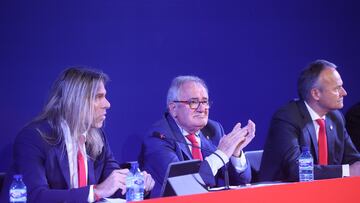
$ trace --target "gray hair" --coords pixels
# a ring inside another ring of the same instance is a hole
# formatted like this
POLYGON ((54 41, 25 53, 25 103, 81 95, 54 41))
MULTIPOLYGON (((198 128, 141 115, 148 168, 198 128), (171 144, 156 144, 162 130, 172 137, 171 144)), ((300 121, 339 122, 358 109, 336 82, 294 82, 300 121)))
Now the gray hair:
POLYGON ((317 87, 318 83, 319 76, 322 71, 327 68, 336 68, 338 67, 334 64, 328 61, 324 60, 316 60, 308 65, 301 73, 298 79, 297 86, 299 98, 305 101, 308 101, 310 97, 310 93, 312 88, 317 87))
MULTIPOLYGON (((107 75, 100 71, 78 67, 71 67, 62 72, 58 78, 54 83, 48 100, 42 112, 35 120, 47 120, 54 130, 56 134, 63 135, 63 130, 61 126, 61 122, 65 121, 69 128, 73 140, 78 140, 80 135, 87 133, 86 147, 89 151, 90 156, 94 158, 101 153, 104 143, 101 134, 101 129, 97 129, 92 127, 95 112, 93 103, 95 99, 98 87, 101 82, 105 84, 109 79, 107 75)), ((43 136, 44 139, 51 136, 43 136)), ((63 139, 61 135, 60 138, 63 139)))
POLYGON ((202 85, 206 90, 208 93, 208 89, 204 81, 200 78, 196 76, 188 75, 184 75, 186 76, 178 76, 173 79, 170 86, 168 90, 167 97, 167 106, 172 102, 176 100, 178 100, 178 96, 180 87, 185 83, 190 82, 194 82, 202 85))

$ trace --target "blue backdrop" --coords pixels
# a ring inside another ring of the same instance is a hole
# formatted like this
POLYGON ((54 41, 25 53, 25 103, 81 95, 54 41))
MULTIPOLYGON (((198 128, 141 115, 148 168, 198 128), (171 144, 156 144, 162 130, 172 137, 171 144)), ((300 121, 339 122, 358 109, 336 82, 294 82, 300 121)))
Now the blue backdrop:
POLYGON ((263 1, 259 0, 249 1, 182 1, 170 0, 142 1, 138 0, 120 1, 26 1, 1 0, 0 5, 0 66, 1 70, 0 91, 1 95, 0 104, 1 109, 0 124, 1 139, 0 148, 0 171, 6 170, 10 163, 11 144, 18 131, 29 121, 40 112, 47 98, 51 84, 64 68, 75 65, 85 65, 101 69, 113 79, 108 85, 108 97, 112 105, 108 115, 105 127, 115 156, 120 162, 136 159, 139 151, 141 138, 152 123, 160 118, 165 108, 166 92, 172 78, 178 75, 191 74, 197 75, 206 80, 210 90, 210 99, 214 102, 210 112, 210 117, 221 122, 228 133, 237 121, 244 123, 250 118, 257 123, 257 136, 246 150, 262 149, 272 113, 280 106, 296 96, 296 80, 300 70, 310 62, 319 58, 326 59, 338 65, 348 94, 346 98, 344 111, 360 99, 358 87, 360 86, 358 64, 360 53, 360 32, 359 1, 263 1))

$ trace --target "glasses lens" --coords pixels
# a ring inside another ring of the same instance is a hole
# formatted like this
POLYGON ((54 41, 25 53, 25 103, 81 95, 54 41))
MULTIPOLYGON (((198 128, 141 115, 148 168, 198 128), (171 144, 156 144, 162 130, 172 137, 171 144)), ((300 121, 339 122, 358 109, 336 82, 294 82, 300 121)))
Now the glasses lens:
POLYGON ((200 102, 195 100, 191 100, 193 101, 189 101, 189 105, 191 109, 197 109, 199 106, 200 102))
POLYGON ((195 109, 199 108, 200 104, 201 103, 204 107, 208 108, 210 107, 209 102, 210 101, 199 101, 193 100, 195 101, 189 101, 189 105, 191 109, 195 109))
POLYGON ((209 107, 210 105, 209 106, 209 101, 203 101, 202 103, 205 107, 209 107))

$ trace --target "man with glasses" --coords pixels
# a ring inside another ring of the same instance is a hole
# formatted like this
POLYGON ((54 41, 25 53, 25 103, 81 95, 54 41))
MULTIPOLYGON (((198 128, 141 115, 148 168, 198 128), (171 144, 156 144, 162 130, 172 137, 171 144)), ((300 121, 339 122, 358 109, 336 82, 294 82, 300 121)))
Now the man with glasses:
POLYGON ((163 119, 154 124, 150 132, 149 136, 145 137, 142 148, 141 161, 145 170, 152 174, 155 181, 155 186, 151 194, 152 198, 160 196, 161 188, 168 165, 173 162, 195 159, 202 160, 199 173, 207 186, 224 186, 224 165, 223 161, 228 165, 230 181, 230 185, 237 185, 250 182, 251 178, 251 171, 248 165, 244 154, 242 150, 255 137, 255 125, 250 119, 245 127, 242 127, 240 123, 237 123, 231 132, 226 135, 220 123, 208 119, 210 105, 207 87, 203 80, 195 76, 179 76, 174 78, 167 94, 167 112, 165 112, 163 119))

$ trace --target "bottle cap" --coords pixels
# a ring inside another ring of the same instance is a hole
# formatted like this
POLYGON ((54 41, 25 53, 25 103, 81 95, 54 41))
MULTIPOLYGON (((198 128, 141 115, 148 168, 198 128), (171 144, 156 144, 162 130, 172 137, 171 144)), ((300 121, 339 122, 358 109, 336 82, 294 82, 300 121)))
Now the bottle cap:
POLYGON ((16 179, 22 179, 22 175, 20 174, 15 174, 13 177, 16 179))
POLYGON ((138 168, 139 166, 138 162, 136 161, 132 161, 134 162, 130 162, 131 166, 131 168, 138 168))
POLYGON ((302 152, 306 151, 310 151, 309 147, 307 146, 301 146, 301 150, 302 152))

